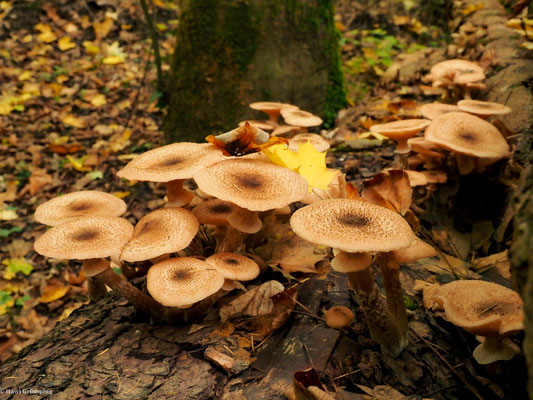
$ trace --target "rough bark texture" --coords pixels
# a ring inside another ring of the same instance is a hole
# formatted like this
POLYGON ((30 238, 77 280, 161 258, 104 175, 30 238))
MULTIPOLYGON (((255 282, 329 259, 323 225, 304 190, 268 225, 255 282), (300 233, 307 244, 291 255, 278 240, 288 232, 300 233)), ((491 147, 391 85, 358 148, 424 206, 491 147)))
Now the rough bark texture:
POLYGON ((237 122, 246 119, 266 117, 249 109, 246 104, 255 101, 279 101, 293 103, 330 121, 334 119, 337 110, 343 107, 346 103, 337 42, 338 38, 333 21, 333 2, 313 0, 280 0, 224 1, 206 0, 202 1, 187 1, 181 17, 169 86, 170 111, 165 123, 168 141, 200 141, 210 134, 227 131, 236 127, 237 122))

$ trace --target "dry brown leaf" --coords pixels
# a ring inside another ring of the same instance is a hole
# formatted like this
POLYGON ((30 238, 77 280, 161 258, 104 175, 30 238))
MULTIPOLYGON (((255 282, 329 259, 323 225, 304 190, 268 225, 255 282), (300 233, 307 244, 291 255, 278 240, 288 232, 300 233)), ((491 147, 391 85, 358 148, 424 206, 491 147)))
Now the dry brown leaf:
POLYGON ((272 297, 278 293, 282 292, 284 288, 280 282, 272 280, 265 283, 239 296, 234 300, 221 308, 219 313, 222 321, 242 316, 259 316, 268 314, 272 312, 274 308, 272 297))
POLYGON ((109 33, 113 27, 114 26, 114 22, 112 18, 106 17, 103 22, 96 21, 93 23, 93 27, 95 34, 97 40, 101 40, 105 38, 109 33))
POLYGON ((30 194, 34 195, 39 192, 47 185, 51 185, 53 180, 51 175, 47 174, 45 170, 38 168, 33 168, 30 176, 28 185, 30 194))
POLYGON ((501 276, 505 279, 511 279, 510 265, 510 261, 508 255, 508 250, 504 250, 503 252, 498 253, 485 257, 476 259, 473 263, 472 268, 476 271, 480 273, 484 272, 490 268, 494 268, 498 273, 501 276))
POLYGON ((388 173, 379 173, 371 179, 363 182, 364 187, 361 194, 362 200, 370 202, 390 209, 403 215, 407 212, 411 204, 412 189, 410 185, 408 176, 401 170, 389 170, 388 173))

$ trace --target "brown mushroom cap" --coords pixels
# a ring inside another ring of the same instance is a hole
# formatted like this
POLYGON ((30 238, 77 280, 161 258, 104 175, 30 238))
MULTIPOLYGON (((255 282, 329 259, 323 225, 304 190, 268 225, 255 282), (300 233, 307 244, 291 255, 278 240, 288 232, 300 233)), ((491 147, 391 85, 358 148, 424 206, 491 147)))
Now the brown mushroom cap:
POLYGON ((433 257, 437 254, 436 250, 430 245, 418 238, 414 238, 416 239, 407 247, 393 251, 394 256, 396 260, 400 263, 405 263, 414 261, 422 258, 433 257))
POLYGON ((424 119, 406 119, 404 120, 395 121, 383 124, 379 124, 371 126, 370 131, 379 133, 392 139, 402 139, 409 138, 415 135, 420 131, 429 125, 431 121, 424 119))
POLYGON ((424 117, 430 120, 432 120, 441 115, 450 112, 459 111, 458 106, 449 104, 434 102, 436 103, 431 103, 422 105, 419 109, 419 113, 424 117))
POLYGON ((34 246, 36 252, 44 256, 61 259, 79 259, 103 258, 109 256, 118 257, 123 248, 133 235, 133 226, 126 219, 108 216, 83 216, 68 221, 51 228, 35 241, 34 246))
POLYGON ((224 282, 224 277, 215 269, 208 264, 195 258, 185 257, 173 258, 162 261, 152 266, 149 270, 147 276, 147 290, 156 301, 166 306, 175 307, 187 306, 202 300, 218 291, 222 286, 224 282))
POLYGON ((498 159, 510 156, 509 146, 499 131, 493 125, 482 119, 470 114, 461 112, 451 112, 437 117, 425 131, 425 139, 451 150, 468 155, 485 158, 494 158, 498 159))
POLYGON ((319 117, 311 113, 298 109, 284 109, 280 111, 283 118, 287 124, 296 126, 305 127, 309 127, 318 126, 322 124, 323 120, 319 117))
POLYGON ((459 111, 470 113, 479 116, 487 116, 503 114, 507 114, 511 112, 511 108, 502 104, 493 102, 489 102, 476 100, 462 100, 457 103, 459 111))
POLYGON ((123 249, 121 255, 121 259, 126 261, 133 262, 151 259, 164 254, 176 252, 183 249, 188 246, 196 234, 199 228, 198 222, 191 212, 183 208, 171 207, 167 207, 150 212, 140 219, 135 228, 133 236, 123 249))
POLYGON ((126 212, 127 206, 125 202, 113 195, 104 192, 87 190, 89 191, 79 191, 66 194, 52 199, 39 205, 35 211, 35 220, 46 225, 54 226, 74 218, 86 215, 97 216, 119 216, 126 212))
POLYGON ((159 182, 167 182, 179 179, 186 179, 190 178, 197 172, 206 167, 224 159, 222 151, 208 142, 203 144, 183 142, 184 143, 175 143, 150 150, 140 155, 131 161, 121 170, 117 174, 117 176, 131 180, 159 182))
POLYGON ((254 102, 249 104, 249 107, 252 109, 265 112, 268 111, 272 111, 276 110, 280 111, 284 109, 298 109, 298 106, 292 105, 287 103, 271 102, 254 102))
POLYGON ((450 322, 462 328, 471 333, 482 336, 506 336, 517 332, 523 329, 523 303, 518 293, 503 286, 490 282, 474 280, 462 280, 449 283, 438 288, 431 298, 443 307, 450 322))
POLYGON ((249 120, 245 120, 247 121, 240 121, 238 124, 239 127, 245 126, 246 122, 250 123, 253 127, 255 127, 264 131, 273 131, 276 127, 274 124, 269 121, 249 120))
POLYGON ((228 225, 227 217, 232 213, 234 206, 231 202, 218 199, 211 199, 202 203, 195 207, 192 211, 193 215, 195 216, 199 223, 203 224, 218 225, 228 225))
POLYGON ((219 271, 225 279, 228 279, 242 281, 246 281, 254 279, 259 275, 260 270, 258 264, 250 258, 234 253, 218 253, 208 257, 208 258, 204 261, 219 271))
POLYGON ((314 148, 319 152, 327 151, 330 147, 330 145, 321 135, 312 133, 300 133, 289 139, 289 144, 288 148, 292 151, 297 151, 298 147, 308 142, 309 141, 314 148))
POLYGON ((353 312, 348 307, 342 306, 334 306, 327 310, 324 315, 326 323, 330 328, 341 329, 350 326, 353 320, 354 316, 353 312))
POLYGON ((307 181, 301 176, 292 170, 270 163, 266 163, 258 160, 242 159, 235 158, 226 160, 201 170, 193 177, 201 190, 208 194, 223 200, 230 201, 241 207, 254 211, 264 211, 285 206, 302 198, 307 194, 307 181))
POLYGON ((460 59, 453 59, 451 60, 447 60, 436 64, 430 69, 430 76, 434 79, 432 81, 448 79, 454 81, 454 83, 465 84, 468 82, 473 82, 481 80, 485 78, 483 70, 479 65, 469 61, 460 59))
POLYGON ((415 237, 408 223, 400 215, 389 209, 366 202, 349 199, 328 199, 299 209, 292 216, 290 222, 292 228, 295 233, 304 239, 315 244, 328 246, 348 252, 378 252, 395 250, 409 246, 415 237))

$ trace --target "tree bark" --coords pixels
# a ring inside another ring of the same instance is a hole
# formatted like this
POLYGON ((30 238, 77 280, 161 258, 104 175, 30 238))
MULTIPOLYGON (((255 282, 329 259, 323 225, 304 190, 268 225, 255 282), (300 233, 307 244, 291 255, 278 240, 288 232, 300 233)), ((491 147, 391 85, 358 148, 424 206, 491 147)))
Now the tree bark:
POLYGON ((236 127, 238 122, 245 119, 265 119, 266 115, 254 112, 247 107, 248 103, 255 101, 281 101, 295 104, 306 110, 320 115, 330 122, 346 103, 338 46, 338 37, 333 19, 333 0, 246 0, 229 1, 204 0, 200 1, 186 1, 181 15, 169 86, 170 110, 165 122, 165 129, 168 141, 202 141, 207 135, 225 132, 236 127))

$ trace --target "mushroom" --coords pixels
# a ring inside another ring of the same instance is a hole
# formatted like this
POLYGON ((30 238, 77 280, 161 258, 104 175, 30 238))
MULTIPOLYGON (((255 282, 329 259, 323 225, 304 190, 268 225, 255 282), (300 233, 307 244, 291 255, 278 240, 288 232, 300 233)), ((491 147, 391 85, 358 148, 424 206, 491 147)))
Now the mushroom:
POLYGON ((132 262, 147 260, 153 260, 161 256, 182 250, 189 245, 196 234, 199 228, 198 222, 192 213, 186 209, 173 207, 167 207, 150 212, 139 220, 136 226, 132 237, 123 249, 120 256, 121 260, 132 262))
POLYGON ((229 224, 227 218, 233 212, 234 204, 230 202, 218 199, 210 199, 195 207, 192 210, 193 215, 195 216, 199 223, 213 226, 215 227, 212 234, 216 241, 217 247, 219 246, 227 232, 226 226, 229 224))
POLYGON ((498 115, 507 114, 511 112, 511 108, 502 104, 493 102, 489 102, 476 100, 462 100, 457 103, 458 110, 472 114, 483 119, 485 119, 491 116, 498 115))
POLYGON ((508 360, 520 352, 519 348, 507 337, 522 330, 524 316, 522 300, 518 293, 503 286, 493 283, 484 281, 463 280, 452 282, 439 287, 430 299, 443 308, 449 321, 470 333, 484 337, 482 343, 474 350, 473 355, 477 362, 481 364, 488 364, 500 360, 508 360))
POLYGON ((469 96, 469 89, 467 89, 468 84, 473 84, 486 78, 482 67, 475 63, 466 60, 456 59, 451 60, 447 60, 436 64, 431 68, 430 73, 426 78, 432 81, 434 87, 444 87, 448 89, 455 86, 463 89, 469 96))
POLYGON ((271 102, 254 102, 249 104, 250 109, 261 111, 267 114, 271 123, 278 126, 278 121, 281 111, 285 109, 298 109, 297 106, 285 103, 271 102))
POLYGON ((312 127, 322 125, 323 121, 321 118, 309 112, 298 109, 281 109, 281 114, 286 123, 290 125, 301 127, 312 127))
POLYGON ((245 120, 247 121, 240 121, 238 124, 239 128, 240 127, 244 126, 247 122, 251 124, 253 126, 264 131, 272 131, 278 126, 269 121, 245 120))
POLYGON ((420 115, 427 119, 432 120, 443 114, 450 112, 458 111, 458 107, 455 105, 448 104, 436 102, 433 103, 425 104, 420 107, 419 110, 420 115))
POLYGON ((239 288, 243 285, 235 284, 239 281, 246 281, 255 279, 260 274, 260 269, 257 263, 253 260, 240 254, 230 253, 217 253, 207 258, 205 262, 210 265, 222 274, 225 279, 222 289, 228 291, 234 288, 239 288))
POLYGON ((235 225, 228 229, 227 235, 217 252, 234 252, 242 245, 247 233, 255 233, 261 228, 257 223, 254 228, 243 231, 237 225, 238 219, 245 217, 251 221, 256 220, 257 212, 270 210, 283 207, 293 202, 301 200, 307 193, 307 181, 300 175, 290 169, 257 160, 235 158, 223 161, 204 169, 196 174, 194 178, 200 189, 206 193, 222 200, 228 201, 238 206, 228 218, 229 223, 235 225))
POLYGON ((118 217, 126 212, 127 207, 125 202, 117 197, 107 193, 98 191, 77 191, 56 197, 41 204, 36 208, 34 217, 37 222, 51 226, 58 225, 73 218, 87 215, 96 216, 114 216, 118 217))
POLYGON ((154 265, 149 269, 146 282, 148 291, 157 302, 166 306, 173 307, 187 307, 204 299, 219 291, 224 282, 224 277, 214 268, 205 262, 192 257, 182 257, 178 258, 171 258, 160 262, 154 265))
POLYGON ((498 130, 493 125, 482 119, 470 114, 461 112, 451 112, 435 118, 425 132, 425 139, 447 149, 454 151, 456 154, 459 172, 464 175, 474 170, 475 164, 471 157, 475 157, 484 159, 486 165, 493 163, 502 158, 510 156, 510 151, 508 143, 498 130))
POLYGON ((345 328, 350 326, 354 318, 353 312, 348 307, 337 305, 339 306, 334 306, 327 310, 324 315, 326 323, 328 327, 336 329, 340 329, 345 328))
MULTIPOLYGON (((397 310, 404 305, 399 281, 395 286, 400 288, 400 294, 387 292, 387 306, 383 300, 380 291, 375 282, 369 268, 372 262, 372 254, 376 252, 388 252, 409 246, 415 237, 408 223, 398 214, 386 208, 362 201, 347 199, 329 199, 301 208, 292 215, 290 222, 292 229, 297 235, 314 244, 330 246, 337 251, 331 265, 335 270, 346 273, 353 289, 359 297, 362 311, 365 315, 371 336, 385 351, 393 356, 397 356, 405 347, 407 337, 400 332, 398 323, 390 310, 397 310)), ((394 271, 390 274, 390 280, 398 276, 394 271)))
POLYGON ((405 169, 407 165, 407 156, 410 150, 409 146, 407 141, 429 125, 431 121, 424 119, 407 119, 405 120, 395 121, 383 124, 379 124, 371 126, 370 131, 379 133, 397 142, 396 153, 399 155, 402 167, 405 169))
MULTIPOLYGON (((34 247, 36 252, 42 255, 54 258, 83 260, 83 270, 91 286, 91 281, 105 284, 118 292, 138 308, 143 310, 157 319, 164 317, 166 311, 160 305, 151 298, 140 291, 123 278, 115 273, 110 267, 110 263, 103 258, 107 257, 118 258, 121 251, 133 234, 133 226, 126 220, 118 217, 100 216, 83 216, 63 223, 51 228, 35 241, 34 247)), ((92 292, 102 293, 101 288, 95 287, 92 292)))
POLYGON ((321 135, 312 133, 300 133, 289 139, 288 149, 292 151, 297 151, 298 147, 303 144, 307 143, 309 141, 314 148, 319 152, 327 151, 330 147, 330 145, 321 135))
POLYGON ((222 151, 211 144, 203 144, 183 142, 159 147, 139 155, 118 172, 117 176, 131 180, 161 182, 167 187, 167 207, 180 207, 189 203, 195 195, 183 188, 184 182, 200 170, 224 159, 222 151))

